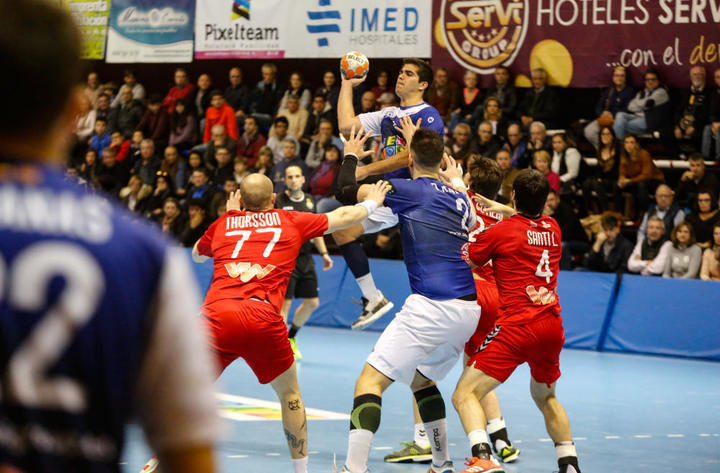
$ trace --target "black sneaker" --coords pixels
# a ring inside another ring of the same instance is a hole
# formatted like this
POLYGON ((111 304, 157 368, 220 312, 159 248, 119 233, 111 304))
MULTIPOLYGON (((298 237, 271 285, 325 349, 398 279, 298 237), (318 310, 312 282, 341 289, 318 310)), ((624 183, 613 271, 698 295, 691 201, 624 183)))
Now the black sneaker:
POLYGON ((366 328, 388 312, 394 307, 394 304, 390 301, 381 293, 382 298, 372 302, 367 301, 367 299, 363 298, 363 302, 364 308, 362 313, 358 319, 354 321, 351 325, 352 330, 361 330, 366 328))

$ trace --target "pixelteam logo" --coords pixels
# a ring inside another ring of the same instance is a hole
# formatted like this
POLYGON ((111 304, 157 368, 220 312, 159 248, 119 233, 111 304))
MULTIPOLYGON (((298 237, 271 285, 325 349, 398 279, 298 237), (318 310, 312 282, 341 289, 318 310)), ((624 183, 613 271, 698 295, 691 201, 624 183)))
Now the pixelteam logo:
POLYGON ((240 18, 250 19, 250 0, 233 0, 232 11, 232 21, 236 20, 240 18))
POLYGON ((441 8, 441 23, 446 46, 453 58, 464 67, 482 74, 491 74, 496 66, 510 64, 516 56, 524 40, 527 30, 529 10, 528 0, 443 0, 441 8))

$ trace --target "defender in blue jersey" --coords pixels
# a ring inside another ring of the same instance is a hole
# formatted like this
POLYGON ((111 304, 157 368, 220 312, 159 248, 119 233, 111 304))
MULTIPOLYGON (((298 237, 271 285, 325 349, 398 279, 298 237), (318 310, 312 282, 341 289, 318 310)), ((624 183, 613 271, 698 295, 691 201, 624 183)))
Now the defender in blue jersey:
MULTIPOLYGON (((388 107, 379 111, 355 115, 352 102, 352 87, 362 82, 365 78, 343 80, 338 101, 338 120, 341 131, 349 132, 353 126, 357 130, 361 129, 381 136, 383 159, 377 162, 361 168, 359 179, 372 175, 385 174, 384 179, 399 178, 410 178, 408 167, 408 154, 406 142, 400 130, 402 120, 406 117, 425 128, 433 130, 442 137, 444 133, 444 123, 439 113, 435 108, 423 101, 423 94, 432 83, 433 73, 429 65, 420 59, 404 59, 394 90, 400 99, 400 107, 388 107)), ((390 310, 394 306, 376 287, 369 266, 368 259, 356 238, 365 233, 375 233, 398 224, 397 216, 389 209, 380 209, 362 223, 351 228, 333 233, 334 238, 339 247, 363 294, 364 309, 361 315, 352 325, 352 329, 362 329, 368 326, 390 310)))
POLYGON ((169 472, 214 472, 211 446, 216 437, 217 425, 213 392, 213 367, 197 314, 199 302, 185 255, 174 250, 161 234, 133 220, 104 199, 64 180, 58 165, 64 161, 76 118, 81 115, 81 38, 69 13, 44 0, 0 1, 0 48, 8 73, 0 76, 0 87, 9 91, 0 114, 0 471, 44 473, 117 473, 124 443, 124 425, 135 415, 169 472))
MULTIPOLYGON (((410 167, 413 179, 390 179, 392 189, 386 197, 385 204, 399 219, 405 257, 412 293, 378 340, 356 384, 349 438, 348 453, 343 472, 365 473, 373 435, 379 426, 382 394, 395 380, 411 385, 426 431, 431 440, 433 460, 430 473, 446 473, 454 471, 449 457, 444 402, 434 380, 443 378, 457 361, 466 342, 476 328, 480 314, 472 273, 464 267, 461 249, 468 239, 468 231, 475 226, 476 218, 466 193, 454 190, 440 181, 440 166, 443 156, 443 139, 431 130, 417 129, 410 144, 410 167)), ((364 140, 353 135, 345 147, 346 155, 340 172, 353 174, 364 140)), ((355 186, 357 197, 361 199, 368 188, 355 186)))

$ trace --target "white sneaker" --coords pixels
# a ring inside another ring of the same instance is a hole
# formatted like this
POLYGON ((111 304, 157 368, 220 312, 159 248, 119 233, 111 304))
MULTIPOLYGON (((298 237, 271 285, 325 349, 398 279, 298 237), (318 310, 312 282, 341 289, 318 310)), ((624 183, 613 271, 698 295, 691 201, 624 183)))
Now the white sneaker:
POLYGON ((140 473, 159 473, 159 462, 157 456, 153 456, 145 465, 142 469, 140 473))
POLYGON ((388 312, 395 306, 381 293, 381 298, 375 301, 370 302, 363 298, 364 308, 362 313, 359 318, 354 321, 351 326, 352 330, 361 330, 366 328, 388 312))

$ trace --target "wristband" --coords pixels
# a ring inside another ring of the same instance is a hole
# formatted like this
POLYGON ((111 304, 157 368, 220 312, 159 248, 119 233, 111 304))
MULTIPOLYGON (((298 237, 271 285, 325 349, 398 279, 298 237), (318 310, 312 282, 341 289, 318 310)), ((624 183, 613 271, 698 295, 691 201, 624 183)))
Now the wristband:
POLYGON ((372 214, 378 207, 378 203, 373 200, 367 200, 356 204, 357 206, 361 206, 366 208, 368 215, 372 214))
POLYGON ((455 177, 451 179, 451 186, 454 188, 461 188, 465 189, 466 187, 464 182, 462 178, 456 177, 455 177))

